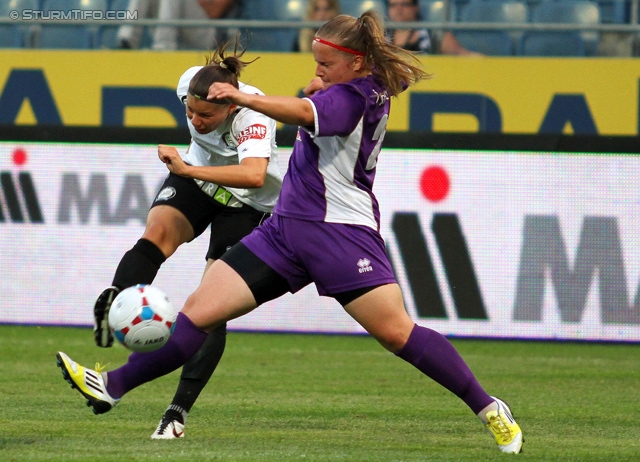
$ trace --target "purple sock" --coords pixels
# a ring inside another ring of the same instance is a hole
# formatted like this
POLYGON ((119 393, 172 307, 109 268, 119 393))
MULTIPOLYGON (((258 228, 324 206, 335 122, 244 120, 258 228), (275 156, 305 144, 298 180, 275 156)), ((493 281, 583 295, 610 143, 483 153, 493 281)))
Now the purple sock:
POLYGON ((177 319, 175 330, 167 343, 160 349, 145 353, 133 353, 128 357, 128 362, 119 368, 107 373, 107 392, 114 398, 120 398, 126 393, 142 384, 174 371, 181 366, 198 351, 206 339, 208 334, 195 326, 187 316, 180 312, 177 319))
POLYGON ((462 399, 476 414, 494 401, 484 390, 478 382, 472 372, 454 347, 444 336, 433 330, 415 325, 406 344, 396 355, 413 365, 426 375, 462 399))

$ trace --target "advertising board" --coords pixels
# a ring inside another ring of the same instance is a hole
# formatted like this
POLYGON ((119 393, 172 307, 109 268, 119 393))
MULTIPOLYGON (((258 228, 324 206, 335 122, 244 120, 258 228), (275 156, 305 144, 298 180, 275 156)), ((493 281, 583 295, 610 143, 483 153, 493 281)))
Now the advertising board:
MULTIPOLYGON (((640 177, 640 156, 627 154, 384 149, 378 163, 375 190, 381 206, 381 227, 410 315, 417 322, 451 336, 640 342, 640 244, 640 193, 636 180, 640 177)), ((120 258, 142 234, 148 207, 166 173, 153 145, 0 142, 0 323, 91 326, 93 300, 109 284, 120 258)), ((268 303, 248 315, 228 323, 231 330, 316 332, 360 334, 364 332, 333 299, 319 297, 313 286, 268 303)), ((208 239, 204 236, 184 246, 164 264, 154 284, 165 290, 179 306, 200 281, 208 239)), ((289 149, 282 149, 279 157, 285 169, 289 149)))

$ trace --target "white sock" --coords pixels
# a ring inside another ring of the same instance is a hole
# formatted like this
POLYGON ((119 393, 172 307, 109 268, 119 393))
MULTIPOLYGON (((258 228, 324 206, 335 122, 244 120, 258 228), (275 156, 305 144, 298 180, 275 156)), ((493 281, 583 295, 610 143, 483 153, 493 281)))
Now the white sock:
POLYGON ((496 411, 499 409, 498 404, 495 400, 493 402, 481 410, 477 415, 480 420, 485 424, 488 422, 486 415, 489 411, 496 411))

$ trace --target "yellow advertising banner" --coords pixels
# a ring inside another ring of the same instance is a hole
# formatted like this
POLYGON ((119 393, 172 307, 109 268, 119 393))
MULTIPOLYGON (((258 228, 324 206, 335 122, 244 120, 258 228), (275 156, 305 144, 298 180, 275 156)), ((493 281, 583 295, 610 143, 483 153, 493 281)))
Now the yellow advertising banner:
MULTIPOLYGON (((637 135, 639 131, 639 100, 640 60, 605 58, 527 58, 424 56, 421 61, 433 77, 412 87, 393 102, 388 129, 442 132, 525 133, 555 133, 595 135, 637 135)), ((175 94, 175 88, 181 74, 189 67, 204 64, 206 52, 113 51, 105 50, 83 51, 28 50, 0 50, 0 124, 153 127, 177 127, 185 124, 184 111, 175 94)), ((240 80, 259 88, 267 94, 298 95, 314 75, 315 65, 311 54, 247 53, 243 59, 261 58, 246 67, 240 80)))

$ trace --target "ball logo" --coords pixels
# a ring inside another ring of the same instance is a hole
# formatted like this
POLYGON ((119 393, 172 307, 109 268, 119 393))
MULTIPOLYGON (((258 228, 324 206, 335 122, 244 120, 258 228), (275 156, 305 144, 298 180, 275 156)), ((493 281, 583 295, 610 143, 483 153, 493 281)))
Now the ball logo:
POLYGON ((172 198, 176 195, 176 190, 172 187, 169 187, 162 189, 158 194, 155 201, 168 200, 172 198))
POLYGON ((238 143, 239 145, 250 139, 265 139, 267 132, 267 127, 261 124, 253 124, 242 131, 238 136, 238 143))
POLYGON ((155 338, 142 340, 136 340, 132 343, 134 344, 139 345, 151 345, 159 343, 164 343, 166 338, 165 336, 155 338))

